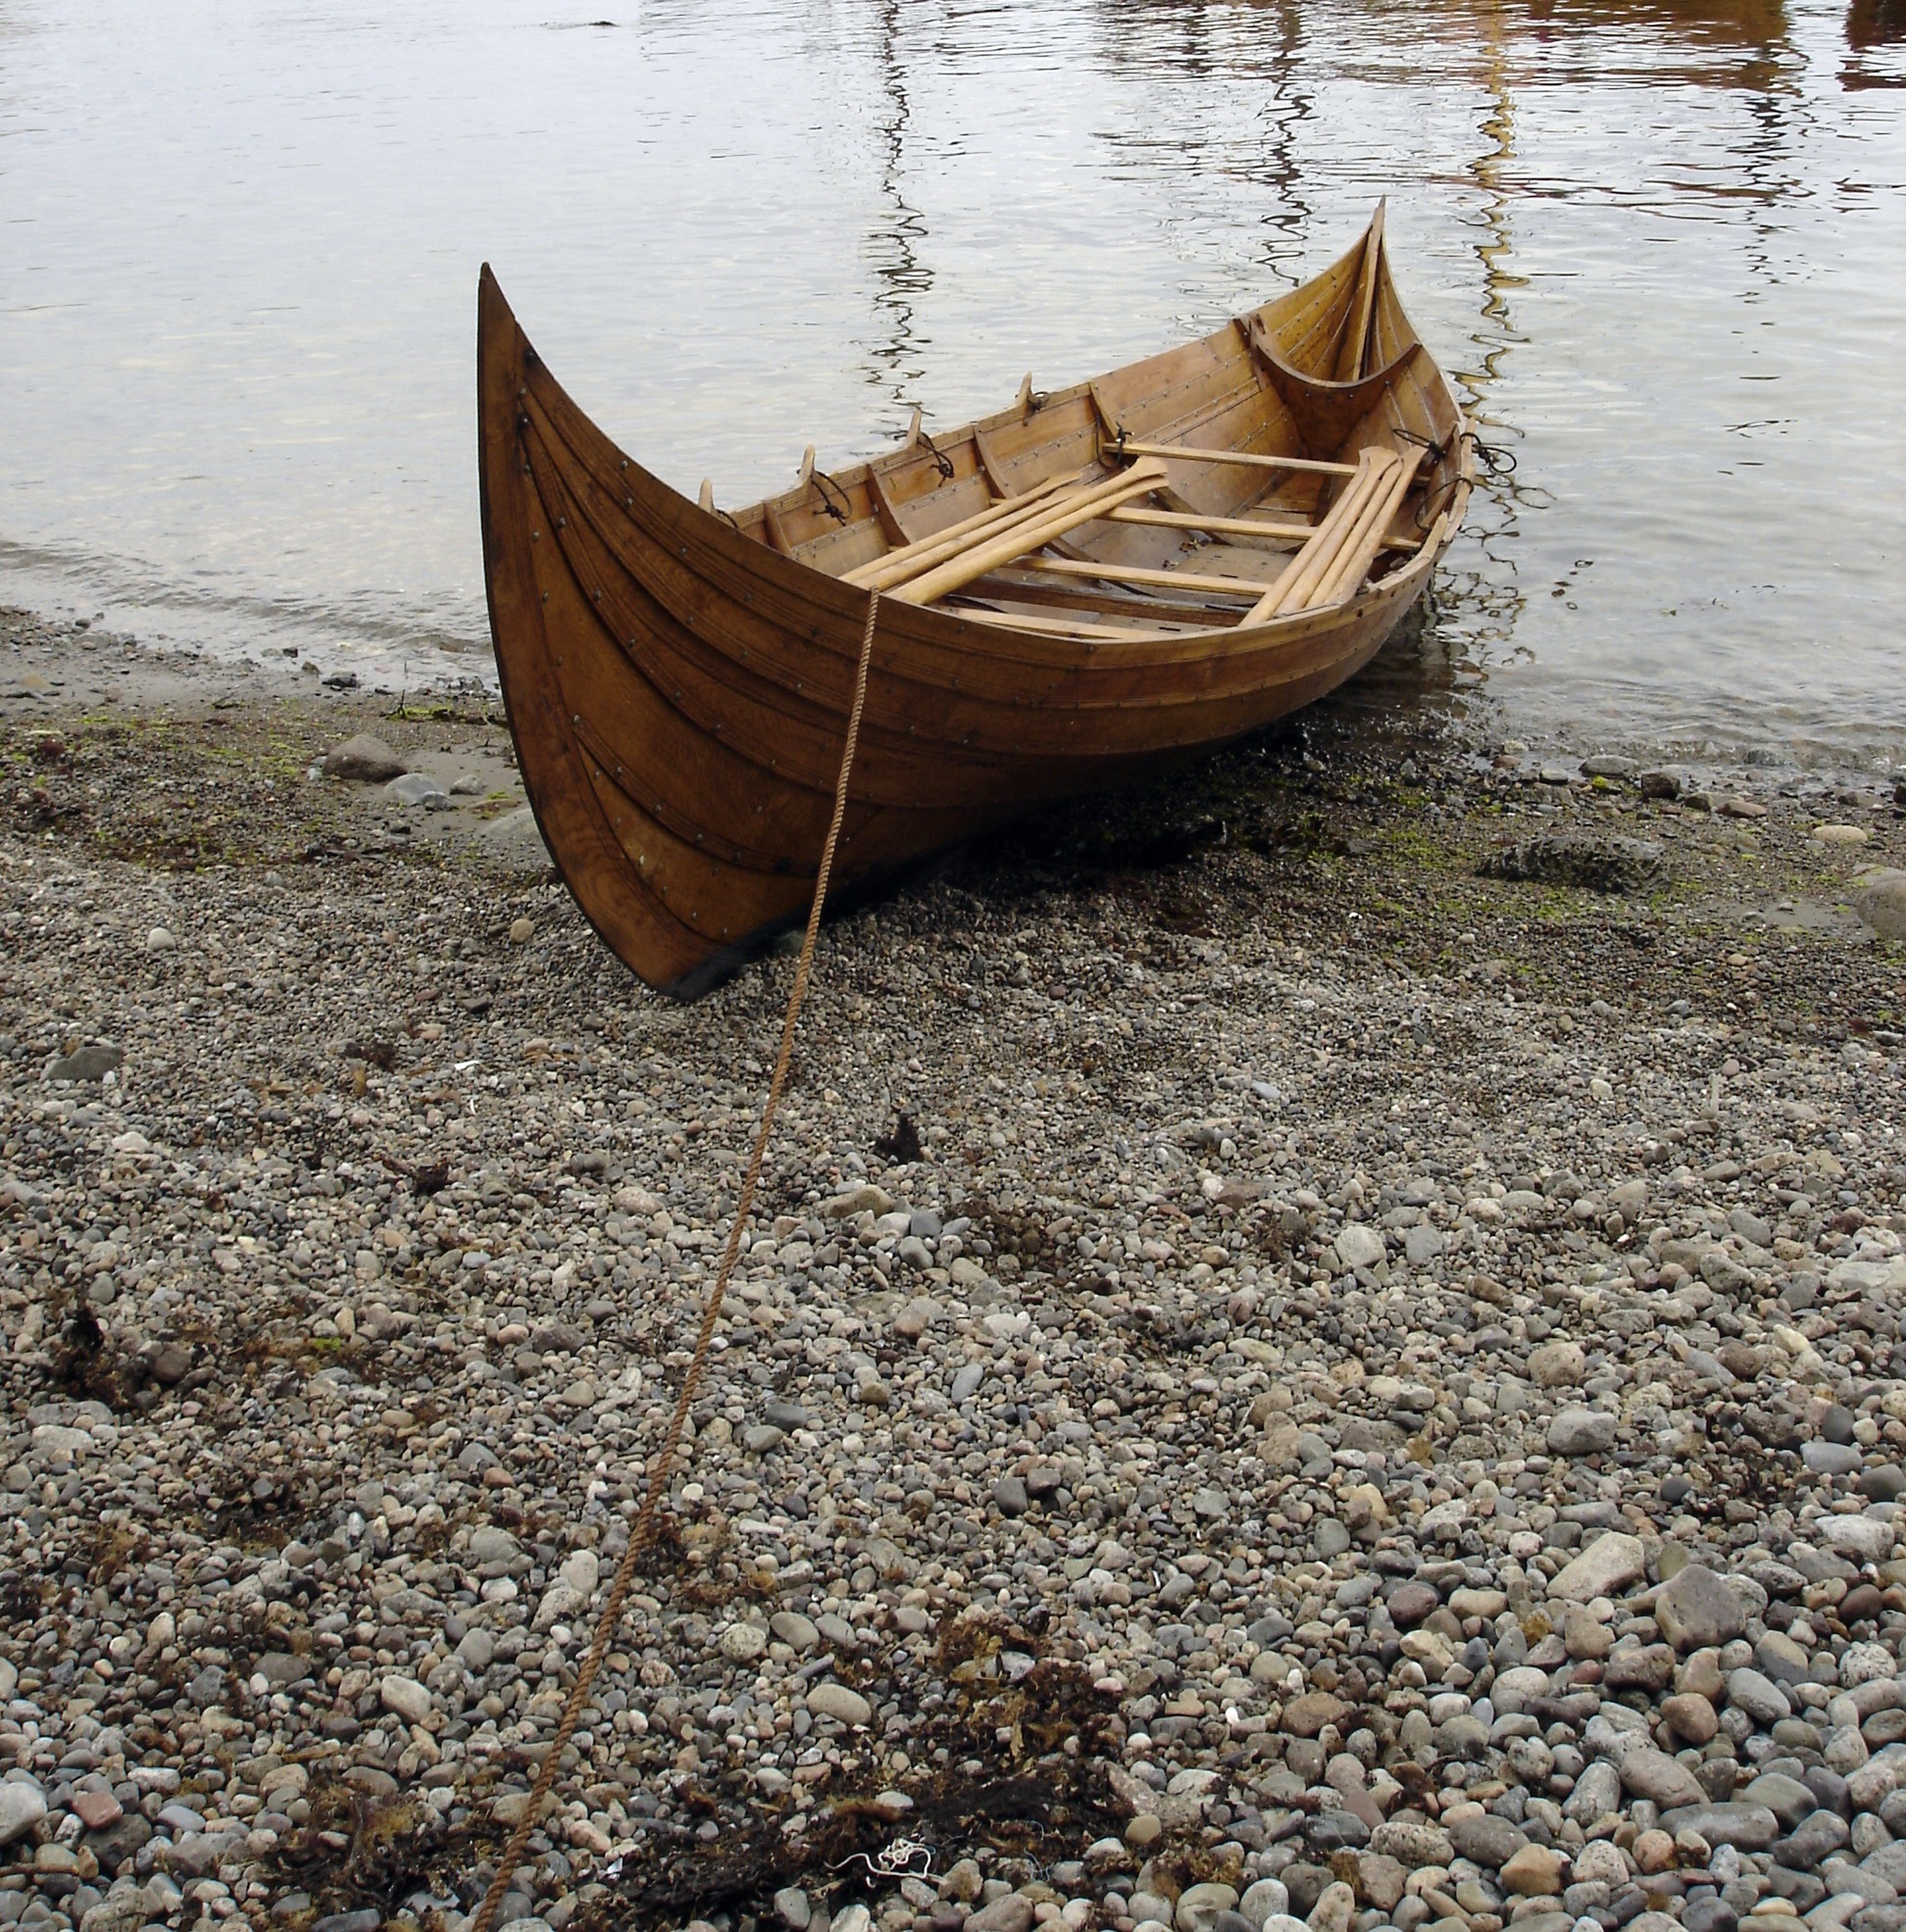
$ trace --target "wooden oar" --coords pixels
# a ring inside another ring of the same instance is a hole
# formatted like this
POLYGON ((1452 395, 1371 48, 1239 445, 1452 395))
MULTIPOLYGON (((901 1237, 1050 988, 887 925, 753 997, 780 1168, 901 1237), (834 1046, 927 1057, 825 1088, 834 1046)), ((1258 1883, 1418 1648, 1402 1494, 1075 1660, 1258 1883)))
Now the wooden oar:
POLYGON ((1359 472, 1311 536, 1245 619, 1246 624, 1258 623, 1290 610, 1300 609, 1338 550, 1343 536, 1396 459, 1391 453, 1367 447, 1360 455, 1359 472))
POLYGON ((1335 566, 1353 535, 1367 523, 1374 501, 1381 495, 1398 459, 1388 450, 1373 449, 1370 472, 1354 501, 1326 536, 1308 548, 1309 554, 1291 573, 1291 582, 1279 608, 1284 612, 1308 610, 1317 602, 1319 588, 1335 566))
POLYGON ((1367 492, 1355 516, 1344 525, 1297 608, 1312 609, 1333 601, 1330 587, 1348 563, 1355 562, 1367 535, 1372 537, 1371 554, 1375 555, 1375 537, 1388 521, 1392 489, 1402 465, 1385 469, 1380 481, 1367 492))
POLYGON ((1045 521, 1058 508, 1103 489, 1113 479, 1097 478, 1085 484, 1070 478, 1055 487, 1049 484, 996 508, 997 514, 970 520, 972 527, 955 525, 920 547, 873 586, 893 593, 934 570, 969 555, 978 545, 1010 538, 1014 533, 1045 521))
POLYGON ((841 580, 861 587, 884 589, 957 551, 962 543, 994 526, 1002 526, 1026 517, 1044 500, 1077 480, 1059 475, 1015 498, 992 504, 985 510, 911 543, 885 552, 882 556, 842 574, 841 580))
POLYGON ((893 589, 889 595, 908 603, 927 604, 1049 542, 1084 522, 1098 519, 1127 498, 1156 488, 1164 476, 1164 466, 1146 461, 1126 472, 1058 499, 1042 513, 997 534, 984 534, 955 556, 893 589))
POLYGON ((1349 476, 1356 474, 1356 465, 1303 458, 1272 456, 1248 452, 1156 443, 1127 439, 1120 442, 1103 444, 1102 455, 1108 459, 1115 456, 1154 457, 1185 462, 1202 462, 1258 469, 1349 476))
POLYGON ((1382 543, 1389 525, 1412 486, 1424 452, 1416 450, 1399 462, 1387 482, 1377 490, 1371 509, 1344 540, 1337 561, 1323 578, 1309 601, 1313 608, 1336 603, 1356 593, 1382 543))

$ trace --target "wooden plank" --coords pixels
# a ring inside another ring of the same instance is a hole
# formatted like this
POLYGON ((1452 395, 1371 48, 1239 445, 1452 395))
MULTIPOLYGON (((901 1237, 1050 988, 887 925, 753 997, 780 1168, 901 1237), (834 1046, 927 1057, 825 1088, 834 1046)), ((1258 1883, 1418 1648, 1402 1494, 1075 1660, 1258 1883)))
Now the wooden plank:
POLYGON ((956 595, 962 598, 989 599, 1108 615, 1114 618, 1173 623, 1187 622, 1204 628, 1239 619, 1258 586, 1247 587, 1243 599, 1228 598, 1222 602, 1195 596, 1177 598, 1163 593, 1049 575, 1043 570, 1043 556, 1003 567, 956 595))
POLYGON ((991 457, 1010 479, 1029 475, 1040 477, 1062 472, 1076 474, 1097 462, 1101 423, 1082 385, 1076 393, 1055 396, 1029 417, 991 418, 982 425, 991 457))
MULTIPOLYGON (((957 614, 972 620, 1007 627, 1050 634, 1129 641, 1155 641, 1162 636, 1177 635, 1179 631, 1158 627, 1127 627, 1044 618, 1028 614, 1000 612, 963 604, 957 614)), ((1195 634, 1199 626, 1187 625, 1184 629, 1195 634)))
POLYGON ((1094 379, 1091 389, 1095 405, 1107 423, 1134 435, 1183 438, 1183 432, 1199 421, 1262 394, 1242 334, 1233 326, 1197 341, 1186 343, 1094 379))
POLYGON ((1274 338, 1286 361, 1321 377, 1328 377, 1333 366, 1345 307, 1350 300, 1362 258, 1362 237, 1349 251, 1310 282, 1237 320, 1248 334, 1259 328, 1274 338))
POLYGON ((866 467, 869 474, 878 472, 902 522, 913 531, 936 531, 991 508, 994 496, 972 452, 970 435, 964 433, 939 447, 937 459, 923 441, 914 447, 880 459, 866 467), (942 471, 940 458, 954 471, 950 478, 942 471))
MULTIPOLYGON (((1257 536, 1307 542, 1323 525, 1306 523, 1279 523, 1247 518, 1209 517, 1194 513, 1156 511, 1127 506, 1109 513, 1108 520, 1201 531, 1229 536, 1257 536)), ((1413 550, 1418 546, 1410 540, 1387 540, 1389 547, 1413 550)))
POLYGON ((1298 457, 1271 456, 1257 453, 1128 440, 1106 446, 1107 455, 1153 457, 1185 462, 1200 462, 1276 471, 1299 471, 1330 475, 1354 476, 1357 465, 1298 457))
POLYGON ((1305 522, 1280 522, 1245 517, 1226 517, 1193 512, 1155 510, 1131 505, 1113 514, 1111 520, 1164 528, 1198 531, 1233 536, 1242 535, 1301 541, 1307 540, 1318 526, 1305 522))
POLYGON ((1030 556, 1014 568, 1050 574, 1127 584, 1257 597, 1265 584, 1240 578, 1122 565, 1030 556))
POLYGON ((1164 476, 1163 465, 1142 463, 1123 474, 1060 496, 1056 501, 1000 532, 982 532, 957 554, 893 588, 887 594, 908 603, 924 606, 1001 566, 1084 523, 1098 519, 1128 498, 1154 489, 1164 476))

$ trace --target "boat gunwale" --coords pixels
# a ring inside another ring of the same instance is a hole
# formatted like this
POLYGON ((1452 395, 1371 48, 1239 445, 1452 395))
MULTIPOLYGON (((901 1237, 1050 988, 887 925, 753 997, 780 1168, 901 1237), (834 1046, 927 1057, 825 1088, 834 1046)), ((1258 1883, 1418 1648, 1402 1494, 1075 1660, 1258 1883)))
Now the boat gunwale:
MULTIPOLYGON (((804 506, 804 485, 732 513, 704 509, 621 447, 574 399, 525 334, 527 366, 547 381, 559 403, 551 421, 577 462, 589 469, 586 457, 561 425, 560 415, 571 411, 626 472, 641 480, 658 499, 646 507, 670 513, 675 539, 686 538, 752 577, 809 604, 828 627, 864 622, 866 592, 825 569, 747 534, 741 520, 771 509, 780 513, 804 506)), ((1043 670, 1076 666, 1086 641, 963 619, 954 611, 883 600, 882 630, 956 649, 960 659, 1043 670)), ((1221 625, 1116 645, 1121 657, 1164 669, 1276 640, 1309 636, 1313 619, 1343 620, 1362 609, 1389 582, 1413 568, 1430 548, 1428 534, 1408 567, 1361 585, 1351 597, 1329 606, 1282 614, 1254 625, 1221 625)), ((1279 369, 1317 391, 1343 397, 1364 389, 1379 396, 1421 356, 1434 372, 1455 414, 1456 477, 1450 500, 1465 509, 1476 480, 1473 431, 1449 388, 1447 375, 1417 335, 1395 292, 1385 258, 1380 280, 1413 339, 1383 370, 1347 383, 1314 377, 1280 363, 1279 369)), ((1049 395, 1034 415, 1091 397, 1095 386, 1187 348, 1215 344, 1235 329, 1249 341, 1251 323, 1343 271, 1365 244, 1361 241, 1308 281, 1205 334, 1049 395)), ((878 468, 883 478, 904 463, 934 461, 910 445, 828 474, 830 482, 851 490, 878 468)), ((942 453, 962 448, 976 435, 1031 421, 1009 408, 949 432, 938 447, 942 453)), ((850 668, 854 653, 851 639, 829 639, 818 630, 810 641, 850 668)), ((640 497, 625 505, 623 516, 639 522, 640 497)), ((1460 515, 1445 530, 1444 549, 1461 520, 1460 515)), ((692 575, 709 582, 708 571, 691 567, 692 575)))
MULTIPOLYGON (((620 513, 625 520, 642 526, 644 509, 668 513, 669 520, 647 528, 649 542, 677 541, 678 561, 690 564, 690 574, 707 583, 712 579, 679 546, 684 537, 737 570, 740 577, 770 583, 779 596, 799 598, 820 621, 810 642, 850 669, 853 655, 846 638, 828 639, 824 627, 864 623, 867 592, 796 556, 788 556, 753 538, 718 512, 705 511, 605 436, 537 358, 536 363, 555 391, 604 441, 624 472, 646 484, 656 497, 646 507, 639 496, 620 513)), ((1361 586, 1353 597, 1334 604, 1281 615, 1254 625, 1217 626, 1119 647, 1122 669, 1133 669, 1132 659, 1158 669, 1308 636, 1316 627, 1344 620, 1425 561, 1435 562, 1427 534, 1407 565, 1361 586)), ((1077 669, 1084 643, 964 619, 953 610, 882 600, 881 632, 897 639, 916 632, 921 642, 954 647, 963 661, 982 660, 1030 671, 1077 669)), ((1474 431, 1459 411, 1455 433, 1458 462, 1457 490, 1465 508, 1475 480, 1474 431)), ((909 680, 942 689, 914 666, 909 680)), ((587 463, 566 433, 562 438, 578 462, 587 463)), ((739 602, 734 593, 713 583, 718 593, 739 602)), ((790 632, 799 625, 784 622, 771 627, 790 632)), ((877 645, 876 669, 884 668, 877 645)), ((1443 548, 1455 532, 1446 528, 1443 548)))
MULTIPOLYGON (((1406 563, 1364 585, 1353 599, 1282 616, 1254 625, 1233 624, 1162 633, 1139 644, 1065 638, 1016 630, 1010 625, 967 618, 954 608, 909 606, 883 600, 880 636, 904 642, 912 618, 928 619, 927 643, 953 641, 961 663, 982 654, 996 666, 1011 666, 1029 673, 1105 674, 1127 679, 1146 671, 1169 671, 1190 662, 1231 666, 1254 654, 1279 650, 1334 627, 1360 610, 1371 607, 1440 556, 1433 526, 1406 563), (965 647, 974 633, 989 641, 997 633, 1049 646, 1036 653, 991 651, 980 654, 965 647)), ((819 680, 810 675, 794 682, 766 657, 736 665, 735 653, 715 628, 699 619, 683 625, 700 648, 714 651, 732 674, 807 700, 819 680)), ((937 698, 950 694, 969 696, 968 679, 934 676, 928 666, 878 650, 875 667, 881 676, 937 698)), ((639 578, 644 593, 678 623, 684 622, 660 582, 618 549, 611 526, 578 503, 598 540, 622 568, 639 578)), ((1071 692, 1066 703, 1087 709, 1173 704, 1179 694, 1169 689, 1129 698, 1098 698, 1082 692, 1071 692)), ((729 531, 727 541, 746 544, 744 575, 751 576, 758 557, 767 556, 803 573, 799 581, 828 574, 729 531)), ((1054 703, 1050 690, 1019 696, 993 694, 987 702, 997 710, 1044 710, 1054 703)), ((675 565, 731 604, 741 601, 677 548, 675 565)), ((844 666, 850 664, 845 651, 819 634, 811 640, 844 666)), ((866 592, 846 585, 857 610, 847 613, 861 621, 866 592)), ((754 619, 769 634, 793 628, 763 616, 754 619)), ((627 507, 617 514, 620 523, 640 522, 627 507)), ((577 493, 565 478, 558 480, 573 503, 577 493)), ((870 715, 866 728, 879 731, 878 716, 870 715)), ((632 471, 648 476, 632 459, 624 459, 632 471)))

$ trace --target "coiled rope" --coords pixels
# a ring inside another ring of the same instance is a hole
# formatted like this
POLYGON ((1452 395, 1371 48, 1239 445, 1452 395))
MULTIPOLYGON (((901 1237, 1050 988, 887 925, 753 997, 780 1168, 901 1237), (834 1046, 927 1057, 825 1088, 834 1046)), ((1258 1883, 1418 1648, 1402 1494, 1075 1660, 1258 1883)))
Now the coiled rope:
POLYGON ((514 1828, 470 1930, 489 1932, 559 1773, 560 1764, 618 1629, 639 1560, 654 1541, 661 1506, 713 1343, 716 1326, 753 1205, 771 1132, 790 1065, 796 1024, 808 989, 821 917, 845 813, 849 782, 866 698, 879 592, 871 592, 829 826, 820 862, 801 951, 785 1010, 779 1048, 751 1154, 715 1281, 702 1314, 695 1350, 680 1389, 662 1449, 597 1622, 594 1638, 567 1701, 521 1818, 514 1828))

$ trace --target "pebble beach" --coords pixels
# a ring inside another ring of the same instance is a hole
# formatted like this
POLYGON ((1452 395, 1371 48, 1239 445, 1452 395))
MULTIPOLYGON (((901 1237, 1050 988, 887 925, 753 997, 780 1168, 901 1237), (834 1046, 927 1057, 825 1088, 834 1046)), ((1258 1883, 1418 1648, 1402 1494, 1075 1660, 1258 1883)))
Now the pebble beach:
MULTIPOLYGON (((1001 836, 828 926, 755 1219, 649 1563, 502 1915, 518 1931, 1181 1932, 1899 1932, 1906 1924, 1906 798, 1872 776, 1652 768, 1601 747, 1526 747, 1462 718, 1395 722, 1340 705, 1146 790, 1001 836)), ((661 1439, 746 1159, 794 963, 783 948, 686 1008, 649 995, 586 929, 536 841, 494 704, 476 688, 392 696, 178 660, 11 614, 0 619, 0 1928, 463 1932, 542 1759, 661 1439)))

